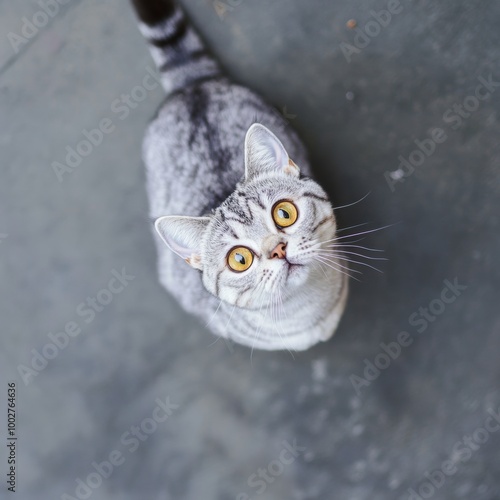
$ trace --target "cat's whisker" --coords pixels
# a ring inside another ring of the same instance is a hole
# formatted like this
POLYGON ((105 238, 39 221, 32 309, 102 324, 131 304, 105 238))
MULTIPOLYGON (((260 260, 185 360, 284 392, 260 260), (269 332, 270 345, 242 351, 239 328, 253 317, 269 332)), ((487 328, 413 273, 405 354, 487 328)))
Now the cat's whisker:
MULTIPOLYGON (((357 243, 362 241, 366 239, 366 236, 350 241, 348 240, 341 242, 343 243, 337 243, 338 245, 343 244, 348 244, 357 243)), ((333 240, 328 240, 331 241, 333 240)))
POLYGON ((225 327, 226 331, 227 331, 228 328, 232 318, 235 310, 236 308, 236 304, 234 305, 229 318, 227 323, 225 327))
MULTIPOLYGON (((224 328, 225 331, 227 332, 229 325, 233 316, 234 312, 236 308, 236 303, 233 307, 228 320, 224 328)), ((220 335, 219 335, 214 342, 211 343, 207 346, 210 347, 219 341, 224 336, 220 335)), ((229 339, 229 337, 224 337, 224 341, 229 339)), ((227 344, 229 349, 229 346, 226 341, 226 346, 227 344)), ((232 353, 231 349, 230 350, 232 353)))
POLYGON ((322 251, 332 255, 335 254, 346 254, 353 255, 365 258, 370 260, 387 261, 390 259, 383 257, 374 257, 368 256, 355 252, 344 250, 335 250, 336 246, 332 246, 332 248, 328 249, 322 249, 322 251))
MULTIPOLYGON (((369 264, 344 257, 340 255, 334 254, 331 255, 336 259, 338 259, 342 260, 356 264, 365 266, 370 268, 378 272, 383 274, 383 271, 369 264)), ((352 268, 351 271, 355 271, 352 268)))
POLYGON ((208 327, 215 317, 220 308, 223 301, 221 299, 218 305, 218 306, 212 316, 209 320, 205 325, 205 327, 208 327))
POLYGON ((360 281, 360 280, 346 272, 334 266, 331 261, 321 256, 318 255, 314 258, 321 262, 326 266, 329 267, 334 270, 343 274, 344 274, 350 278, 356 280, 356 281, 360 281))
POLYGON ((341 243, 339 244, 327 245, 327 248, 332 247, 351 248, 356 248, 363 249, 368 251, 377 252, 383 252, 386 250, 379 249, 375 249, 358 245, 353 245, 346 243, 341 243))
POLYGON ((324 275, 327 280, 328 280, 328 277, 321 263, 321 262, 318 261, 320 265, 319 266, 324 275))
POLYGON ((368 197, 371 193, 371 191, 370 191, 360 199, 352 203, 348 204, 338 207, 333 207, 334 212, 336 210, 338 210, 344 208, 346 208, 354 205, 362 201, 368 197))
POLYGON ((339 247, 348 247, 364 249, 368 251, 379 252, 384 252, 384 250, 376 249, 371 248, 358 245, 354 245, 352 244, 363 240, 365 238, 361 238, 351 241, 346 241, 339 243, 336 242, 332 243, 335 239, 315 242, 306 248, 308 249, 306 250, 322 248, 339 247))
POLYGON ((321 260, 321 262, 323 265, 332 269, 347 276, 352 279, 357 281, 361 281, 359 279, 346 272, 341 270, 333 265, 332 263, 321 260))
POLYGON ((328 242, 341 240, 346 238, 358 236, 378 231, 392 227, 400 223, 393 223, 395 224, 390 224, 382 227, 353 234, 336 237, 330 240, 323 241, 323 243, 328 243, 328 242))
POLYGON ((278 286, 276 290, 277 295, 277 299, 278 299, 276 303, 277 307, 277 319, 276 324, 277 330, 283 345, 290 354, 293 360, 296 360, 292 352, 287 344, 281 334, 282 330, 282 326, 279 320, 283 321, 282 315, 280 314, 280 310, 286 314, 284 308, 283 301, 281 293, 281 287, 278 286))
POLYGON ((276 308, 276 302, 273 298, 274 296, 277 292, 278 291, 274 290, 271 297, 269 305, 270 305, 270 312, 273 326, 278 332, 279 334, 278 328, 279 328, 278 324, 276 308))
POLYGON ((354 229, 354 228, 363 226, 368 224, 370 223, 367 222, 363 223, 351 226, 345 228, 337 229, 336 231, 337 233, 345 231, 350 229, 354 229))
POLYGON ((222 337, 222 335, 219 335, 214 341, 210 343, 207 347, 208 348, 216 344, 222 337))
MULTIPOLYGON (((251 363, 251 366, 253 366, 253 351, 255 347, 255 342, 259 340, 260 335, 260 331, 262 327, 262 322, 261 324, 257 330, 252 346, 250 359, 251 363)), ((259 311, 259 317, 261 314, 265 296, 264 297, 265 287, 265 283, 264 280, 258 288, 262 287, 260 294, 258 298, 261 299, 261 303, 259 311)))
POLYGON ((326 272, 323 266, 325 265, 320 261, 316 259, 314 259, 318 266, 321 270, 325 276, 326 279, 328 279, 327 273, 326 272))
POLYGON ((357 270, 352 269, 337 262, 336 263, 334 257, 338 257, 332 253, 320 252, 316 252, 316 255, 321 257, 325 259, 330 259, 331 262, 333 262, 340 267, 349 271, 357 273, 362 274, 362 272, 357 270))
MULTIPOLYGON (((392 224, 392 225, 385 226, 378 228, 362 232, 352 234, 348 235, 345 235, 322 241, 322 244, 334 242, 338 242, 339 240, 343 240, 346 238, 353 238, 357 236, 368 234, 372 232, 378 231, 392 226, 396 224, 392 224)), ((343 241, 340 243, 334 243, 339 245, 342 244, 349 244, 356 243, 365 239, 365 236, 362 237, 355 240, 349 241, 350 240, 343 241)))

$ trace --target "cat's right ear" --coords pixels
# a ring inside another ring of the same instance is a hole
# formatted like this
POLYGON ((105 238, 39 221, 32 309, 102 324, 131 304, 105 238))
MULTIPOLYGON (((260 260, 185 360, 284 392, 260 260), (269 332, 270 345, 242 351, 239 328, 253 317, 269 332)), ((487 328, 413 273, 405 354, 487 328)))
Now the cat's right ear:
POLYGON ((155 228, 162 239, 171 250, 187 262, 188 264, 197 269, 202 269, 201 254, 201 246, 202 236, 211 219, 207 217, 169 216, 163 216, 155 221, 155 228))
POLYGON ((291 175, 298 177, 300 172, 298 167, 289 157, 283 145, 277 137, 267 128, 263 125, 255 122, 247 131, 245 139, 245 179, 248 180, 258 175, 265 173, 277 173, 291 175))

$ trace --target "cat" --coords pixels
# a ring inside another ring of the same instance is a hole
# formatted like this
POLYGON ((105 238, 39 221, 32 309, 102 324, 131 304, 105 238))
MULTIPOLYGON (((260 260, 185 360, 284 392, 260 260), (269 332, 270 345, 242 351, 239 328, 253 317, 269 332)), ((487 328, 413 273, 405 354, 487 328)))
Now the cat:
POLYGON ((223 74, 178 5, 169 0, 132 0, 139 19, 139 29, 147 40, 167 96, 145 134, 143 149, 151 217, 154 221, 160 283, 178 300, 185 310, 205 320, 210 330, 219 338, 227 338, 237 343, 261 350, 304 350, 333 336, 344 310, 348 293, 348 280, 336 255, 331 249, 334 244, 337 226, 332 204, 322 187, 313 179, 304 146, 282 116, 251 90, 233 83, 223 74))

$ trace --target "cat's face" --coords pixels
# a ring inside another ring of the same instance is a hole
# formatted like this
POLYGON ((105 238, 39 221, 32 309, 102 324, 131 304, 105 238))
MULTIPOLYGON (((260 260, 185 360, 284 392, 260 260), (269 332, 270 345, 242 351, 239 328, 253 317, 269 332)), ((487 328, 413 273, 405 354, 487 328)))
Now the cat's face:
POLYGON ((316 243, 334 238, 335 222, 331 206, 323 190, 312 179, 302 180, 294 175, 283 173, 272 177, 265 176, 242 184, 215 212, 212 220, 208 225, 201 250, 201 259, 204 284, 209 291, 229 303, 248 308, 256 308, 269 301, 270 296, 281 291, 285 294, 302 286, 307 280, 313 267, 317 269, 318 265, 312 248, 316 243))
POLYGON ((334 237, 336 228, 334 212, 326 194, 318 184, 309 178, 300 178, 299 168, 292 162, 278 139, 262 125, 253 125, 248 131, 245 143, 246 176, 235 190, 211 216, 197 218, 168 216, 160 218, 155 225, 159 233, 170 248, 194 267, 201 270, 203 282, 208 291, 230 304, 248 308, 257 308, 303 287, 312 272, 318 272, 318 262, 315 258, 318 245, 334 237))

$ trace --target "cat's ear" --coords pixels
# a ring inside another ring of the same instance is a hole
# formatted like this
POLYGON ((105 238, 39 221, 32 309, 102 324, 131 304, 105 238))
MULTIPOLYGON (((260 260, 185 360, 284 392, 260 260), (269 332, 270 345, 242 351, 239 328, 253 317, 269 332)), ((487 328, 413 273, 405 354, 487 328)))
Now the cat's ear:
POLYGON ((168 216, 167 216, 159 217, 155 222, 155 227, 159 235, 171 250, 185 260, 188 264, 197 269, 202 269, 201 258, 201 246, 202 236, 210 221, 209 217, 168 216))
POLYGON ((289 157, 284 147, 277 137, 268 129, 261 124, 255 123, 247 130, 245 141, 245 179, 248 180, 259 174, 277 172, 298 177, 300 173, 298 168, 289 157))

